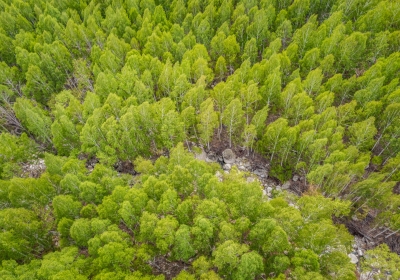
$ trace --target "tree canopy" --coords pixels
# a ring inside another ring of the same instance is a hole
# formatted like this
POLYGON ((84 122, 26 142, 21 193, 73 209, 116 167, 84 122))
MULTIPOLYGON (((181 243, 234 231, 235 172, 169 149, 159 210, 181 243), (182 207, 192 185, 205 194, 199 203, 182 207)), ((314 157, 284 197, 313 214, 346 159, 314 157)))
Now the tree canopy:
MULTIPOLYGON (((400 1, 296 0, 292 1, 254 0, 80 0, 0 0, 0 279, 165 279, 153 271, 158 259, 188 264, 189 269, 180 273, 177 279, 355 279, 355 269, 347 257, 352 240, 347 231, 332 221, 332 215, 360 220, 374 212, 374 228, 384 227, 394 233, 400 231, 400 197, 398 189, 400 176, 400 1), (282 185, 296 175, 310 191, 298 197, 276 191, 272 200, 264 196, 259 182, 246 182, 249 175, 235 167, 227 175, 218 164, 195 160, 215 147, 239 149, 249 157, 260 156, 268 165, 269 176, 282 185)), ((361 265, 367 271, 380 270, 381 275, 396 275, 397 260, 384 245, 373 250, 361 265)))

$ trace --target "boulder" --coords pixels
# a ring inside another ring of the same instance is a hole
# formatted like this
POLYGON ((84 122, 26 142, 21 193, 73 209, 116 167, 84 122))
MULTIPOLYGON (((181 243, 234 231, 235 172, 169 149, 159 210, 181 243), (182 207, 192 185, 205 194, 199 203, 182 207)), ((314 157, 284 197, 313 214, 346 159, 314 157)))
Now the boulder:
POLYGON ((358 263, 358 259, 356 255, 352 253, 348 254, 348 256, 349 256, 351 260, 350 261, 351 263, 356 264, 358 263))
POLYGON ((244 171, 247 169, 242 165, 239 165, 238 168, 239 170, 244 171))
POLYGON ((231 164, 224 164, 223 167, 224 170, 231 170, 231 164))
POLYGON ((247 177, 247 182, 252 183, 250 182, 254 182, 256 178, 254 177, 247 177))
POLYGON ((209 152, 211 153, 207 154, 206 162, 216 162, 218 158, 216 154, 213 152, 209 152))
POLYGON ((202 161, 206 161, 207 159, 207 155, 204 151, 203 149, 202 152, 199 154, 195 154, 195 158, 202 161))
POLYGON ((282 189, 285 190, 289 189, 291 184, 289 181, 287 182, 282 185, 282 189))
POLYGON ((266 190, 262 190, 264 196, 268 196, 268 194, 266 190))
POLYGON ((245 161, 244 164, 245 167, 247 168, 251 167, 251 164, 247 161, 245 161))
POLYGON ((231 149, 227 149, 222 152, 223 159, 225 163, 232 164, 235 162, 236 158, 236 157, 232 150, 231 149))
POLYGON ((253 171, 254 174, 258 176, 263 178, 268 176, 268 174, 267 170, 263 169, 257 169, 253 171))
POLYGON ((299 180, 301 178, 297 175, 294 175, 293 178, 294 183, 295 182, 299 180))

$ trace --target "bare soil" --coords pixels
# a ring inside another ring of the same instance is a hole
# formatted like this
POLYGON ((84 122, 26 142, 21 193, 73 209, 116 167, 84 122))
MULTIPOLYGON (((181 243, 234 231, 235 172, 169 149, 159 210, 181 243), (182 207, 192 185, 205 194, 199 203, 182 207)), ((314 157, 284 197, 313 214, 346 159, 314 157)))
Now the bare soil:
POLYGON ((135 175, 136 173, 134 169, 134 165, 131 161, 127 160, 125 161, 121 161, 115 164, 114 166, 115 170, 119 172, 120 173, 124 173, 128 174, 135 175))
POLYGON ((156 275, 164 275, 166 280, 170 280, 174 278, 183 270, 190 271, 191 269, 191 265, 183 262, 181 261, 170 261, 166 258, 162 256, 160 257, 156 257, 152 263, 149 265, 154 268, 153 269, 153 274, 156 275))
POLYGON ((211 141, 208 149, 206 149, 206 152, 214 152, 218 156, 222 157, 222 152, 226 149, 231 149, 237 157, 245 157, 251 165, 251 170, 260 169, 269 169, 269 160, 265 157, 258 153, 254 151, 255 146, 252 151, 248 152, 246 148, 236 144, 235 141, 232 141, 232 147, 229 146, 229 135, 225 128, 223 128, 219 138, 218 135, 217 130, 215 130, 211 141))

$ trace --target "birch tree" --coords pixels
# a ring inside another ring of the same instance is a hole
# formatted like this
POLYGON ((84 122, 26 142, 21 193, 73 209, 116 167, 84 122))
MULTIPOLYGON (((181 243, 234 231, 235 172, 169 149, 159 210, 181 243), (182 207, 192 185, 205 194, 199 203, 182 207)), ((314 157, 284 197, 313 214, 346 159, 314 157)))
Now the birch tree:
POLYGON ((200 111, 198 129, 200 133, 200 137, 204 144, 206 144, 209 149, 209 143, 213 134, 214 130, 218 125, 218 117, 216 112, 214 111, 213 104, 212 100, 209 98, 201 104, 200 109, 200 111))
POLYGON ((232 144, 232 135, 236 136, 235 135, 238 130, 239 129, 242 122, 242 118, 244 114, 244 112, 242 109, 242 105, 239 99, 233 99, 227 106, 224 112, 223 122, 227 127, 227 128, 229 135, 229 145, 231 148, 232 144))

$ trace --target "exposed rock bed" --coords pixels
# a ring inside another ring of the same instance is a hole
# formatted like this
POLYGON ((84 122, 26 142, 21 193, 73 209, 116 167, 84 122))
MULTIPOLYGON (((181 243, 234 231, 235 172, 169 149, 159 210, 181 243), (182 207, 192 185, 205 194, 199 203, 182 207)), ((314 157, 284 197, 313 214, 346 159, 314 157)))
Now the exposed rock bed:
POLYGON ((46 169, 46 165, 45 164, 44 159, 39 159, 37 160, 32 162, 28 162, 22 165, 22 176, 25 177, 39 178, 40 177, 42 173, 44 173, 46 169))

